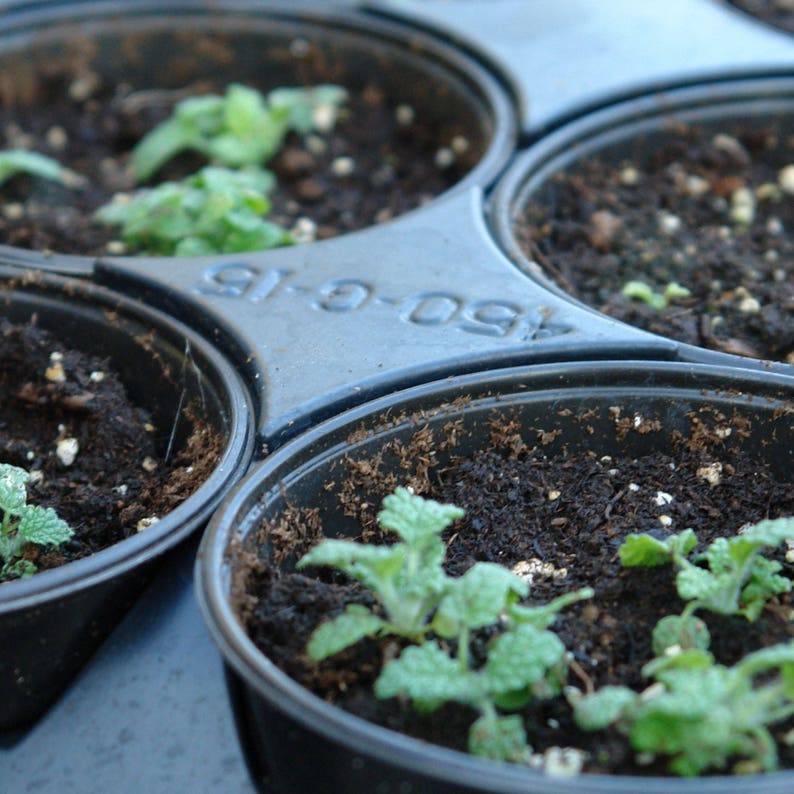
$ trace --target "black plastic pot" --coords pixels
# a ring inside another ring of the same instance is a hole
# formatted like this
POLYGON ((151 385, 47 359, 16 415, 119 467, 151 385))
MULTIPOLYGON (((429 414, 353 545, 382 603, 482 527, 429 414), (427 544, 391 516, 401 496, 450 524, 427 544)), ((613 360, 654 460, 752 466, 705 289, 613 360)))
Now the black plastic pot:
POLYGON ((777 0, 723 0, 729 5, 755 20, 787 32, 789 34, 794 33, 794 14, 790 6, 786 9, 786 4, 777 0))
POLYGON ((28 322, 34 314, 38 325, 54 333, 65 346, 110 359, 132 401, 149 411, 156 426, 174 429, 173 452, 183 447, 195 421, 204 423, 222 438, 222 450, 209 477, 184 502, 148 529, 95 554, 23 580, 16 580, 0 585, 0 633, 5 638, 0 659, 0 731, 15 728, 35 719, 61 692, 141 592, 165 553, 203 524, 228 488, 242 476, 250 459, 253 445, 253 413, 249 396, 235 371, 222 356, 189 328, 160 313, 113 292, 82 282, 5 269, 0 270, 0 317, 15 323, 28 322), (183 409, 197 410, 196 419, 188 419, 183 409))
MULTIPOLYGON (((716 366, 601 362, 516 368, 446 380, 410 389, 347 412, 313 429, 281 448, 250 474, 224 502, 205 533, 197 563, 198 593, 205 619, 224 656, 241 739, 253 777, 261 790, 285 794, 377 791, 443 794, 485 792, 540 794, 628 792, 783 794, 794 787, 792 772, 737 778, 722 777, 693 780, 586 777, 556 780, 522 767, 488 762, 411 739, 366 722, 326 703, 286 676, 247 637, 231 604, 235 544, 262 557, 271 553, 268 538, 261 533, 261 519, 279 517, 286 506, 316 510, 328 535, 356 535, 357 523, 344 509, 339 495, 347 474, 346 459, 369 460, 382 453, 379 472, 396 474, 397 484, 406 484, 414 473, 386 443, 396 439, 406 444, 417 431, 436 433, 448 441, 416 463, 417 470, 430 462, 430 477, 452 457, 490 447, 491 419, 517 417, 525 438, 534 439, 539 431, 555 437, 547 452, 589 450, 596 454, 636 456, 656 450, 672 451, 676 434, 689 438, 695 423, 711 424, 740 421, 748 435, 734 433, 730 442, 770 464, 782 481, 790 481, 794 434, 794 381, 781 376, 753 377, 738 369, 716 366), (660 421, 659 431, 618 433, 614 411, 617 406, 625 416, 660 421), (460 422, 454 434, 445 437, 443 428, 460 422)), ((371 505, 379 505, 384 493, 361 493, 371 505)))
MULTIPOLYGON (((496 79, 473 59, 437 39, 407 27, 339 7, 326 10, 308 6, 237 0, 219 3, 190 0, 162 3, 149 0, 132 3, 115 0, 77 0, 9 14, 0 31, 0 71, 15 77, 6 104, 35 105, 42 75, 62 75, 66 81, 82 76, 109 86, 131 86, 138 90, 180 89, 203 82, 219 93, 231 82, 242 82, 267 90, 277 87, 335 82, 355 92, 366 87, 377 88, 395 105, 408 104, 435 134, 438 146, 449 145, 456 135, 465 135, 469 147, 459 156, 466 173, 447 193, 488 183, 505 163, 516 137, 516 123, 512 106, 496 79)), ((31 259, 13 248, 4 253, 45 268, 79 268, 79 260, 48 257, 31 259)))
MULTIPOLYGON (((735 125, 747 130, 776 127, 782 137, 794 131, 794 78, 787 76, 731 80, 710 84, 673 88, 613 105, 565 125, 537 142, 517 158, 500 181, 492 197, 490 208, 491 227, 506 254, 524 272, 555 295, 568 297, 573 303, 594 313, 595 309, 586 306, 566 293, 538 263, 531 260, 519 241, 521 218, 529 201, 554 206, 554 175, 576 171, 583 162, 592 157, 617 165, 626 160, 641 162, 658 148, 676 137, 676 125, 691 125, 703 130, 706 135, 728 131, 735 125)), ((724 361, 727 354, 681 343, 681 354, 689 361, 724 361)), ((780 371, 791 373, 793 368, 782 361, 767 365, 780 371)), ((750 366, 750 359, 735 360, 736 366, 750 366)))

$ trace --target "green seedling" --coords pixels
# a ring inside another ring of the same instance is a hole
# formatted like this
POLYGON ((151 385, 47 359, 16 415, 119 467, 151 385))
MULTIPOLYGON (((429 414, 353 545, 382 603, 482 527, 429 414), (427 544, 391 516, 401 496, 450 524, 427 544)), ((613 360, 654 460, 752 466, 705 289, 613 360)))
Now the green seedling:
POLYGON ((781 563, 764 558, 761 553, 764 549, 773 548, 794 537, 794 517, 763 520, 746 528, 739 534, 730 538, 718 538, 701 554, 690 560, 689 556, 697 544, 697 538, 690 528, 661 541, 648 535, 629 535, 618 551, 623 567, 652 566, 671 563, 677 568, 676 585, 679 595, 687 604, 682 615, 663 618, 654 630, 653 644, 655 653, 660 654, 671 645, 677 644, 684 648, 708 648, 709 640, 707 628, 694 614, 696 610, 703 609, 723 615, 740 615, 755 622, 770 597, 791 591, 792 584, 790 578, 780 575, 781 563))
POLYGON ((666 308, 673 300, 691 297, 690 290, 674 282, 668 283, 662 293, 656 292, 645 282, 633 280, 626 283, 621 290, 621 294, 629 299, 642 301, 657 312, 666 308))
POLYGON ((262 169, 233 170, 209 166, 179 182, 165 182, 151 189, 141 189, 132 194, 121 194, 99 209, 93 217, 101 223, 120 226, 122 240, 129 249, 157 255, 194 256, 260 250, 291 244, 293 240, 289 232, 264 218, 270 210, 270 202, 267 195, 275 183, 272 174, 262 169))
POLYGON ((223 96, 213 95, 190 97, 177 103, 171 117, 156 127, 138 142, 132 153, 132 167, 137 182, 146 181, 171 159, 183 151, 194 151, 206 157, 211 163, 234 168, 262 165, 278 152, 286 135, 291 131, 306 134, 314 130, 325 131, 333 127, 340 106, 347 100, 347 92, 342 88, 331 84, 307 88, 280 88, 264 96, 257 90, 238 84, 231 84, 223 96))
POLYGON ((450 524, 464 515, 463 509, 415 496, 405 488, 398 488, 395 493, 386 497, 378 517, 381 526, 395 533, 402 540, 389 546, 379 546, 338 539, 326 539, 298 561, 297 568, 309 566, 333 566, 371 589, 383 610, 383 618, 361 605, 351 605, 336 619, 319 627, 312 636, 307 650, 312 659, 320 660, 334 654, 364 637, 376 634, 393 634, 421 642, 429 631, 432 614, 446 592, 451 581, 441 568, 446 551, 440 535, 450 524))
POLYGON ((643 674, 655 680, 642 694, 620 686, 607 686, 585 697, 575 692, 569 694, 577 723, 586 730, 598 730, 613 725, 629 738, 633 748, 640 753, 669 757, 670 770, 678 775, 695 776, 708 769, 723 769, 732 761, 740 760, 735 771, 773 771, 778 765, 776 744, 768 728, 794 715, 794 641, 763 649, 749 655, 732 667, 715 664, 712 655, 703 649, 689 649, 654 659, 643 668, 643 674))
POLYGON ((316 628, 306 649, 310 657, 320 661, 367 636, 395 634, 416 642, 386 664, 374 685, 377 698, 407 697, 419 711, 431 711, 450 701, 466 704, 480 713, 469 732, 469 748, 472 753, 499 760, 525 761, 530 752, 522 719, 517 715, 501 715, 499 710, 516 710, 533 698, 545 698, 560 692, 568 669, 565 647, 553 633, 545 630, 561 608, 594 594, 590 588, 567 594, 542 607, 523 607, 516 602, 528 594, 528 584, 501 566, 490 563, 477 563, 459 578, 448 577, 442 569, 446 549, 439 534, 464 513, 460 508, 423 499, 400 487, 384 500, 384 507, 379 516, 380 525, 397 533, 402 541, 391 546, 368 546, 345 540, 325 540, 301 560, 297 565, 333 565, 371 588, 385 613, 385 618, 361 605, 351 605, 338 617, 316 628), (498 626, 501 630, 488 646, 486 662, 472 666, 470 644, 473 631, 498 626))
POLYGON ((82 186, 85 182, 85 178, 63 166, 55 160, 39 153, 22 149, 0 150, 0 185, 17 175, 27 175, 57 182, 67 187, 73 188, 82 186))
POLYGON ((32 544, 37 546, 60 545, 73 537, 73 531, 52 509, 27 504, 26 484, 30 475, 24 469, 7 464, 0 464, 0 509, 2 513, 2 522, 0 526, 0 560, 2 564, 0 571, 0 581, 15 578, 25 578, 35 573, 36 567, 33 562, 22 557, 25 549, 32 544))

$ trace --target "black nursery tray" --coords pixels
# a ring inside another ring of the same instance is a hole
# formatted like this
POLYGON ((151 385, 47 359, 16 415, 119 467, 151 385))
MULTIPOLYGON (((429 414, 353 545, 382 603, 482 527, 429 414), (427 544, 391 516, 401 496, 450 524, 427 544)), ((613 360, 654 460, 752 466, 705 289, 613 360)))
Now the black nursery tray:
MULTIPOLYGON (((137 3, 133 14, 125 3, 8 2, 0 25, 24 51, 33 23, 83 24, 94 10, 155 17, 171 5, 177 15, 297 14, 351 31, 367 29, 391 42, 405 40, 456 76, 455 90, 483 114, 483 157, 462 181, 431 203, 385 224, 331 240, 263 253, 177 262, 147 258, 46 257, 12 248, 0 250, 0 262, 12 268, 52 271, 97 284, 170 315, 210 341, 238 369, 253 402, 257 433, 254 462, 324 419, 399 389, 452 376, 526 364, 588 360, 647 360, 734 367, 762 377, 768 370, 791 380, 793 367, 732 356, 686 345, 618 323, 567 298, 562 291, 538 279, 509 240, 499 245, 494 234, 512 210, 504 192, 523 190, 525 176, 513 174, 496 205, 488 200, 503 171, 535 142, 546 162, 565 155, 587 136, 609 137, 622 116, 611 107, 635 95, 648 95, 631 117, 638 122, 666 107, 689 110, 729 106, 741 93, 762 97, 757 113, 773 113, 794 103, 794 37, 757 22, 720 0, 685 0, 664 4, 627 0, 387 0, 381 2, 230 2, 137 3), (581 116, 583 125, 555 140, 554 129, 581 116)), ((236 733, 219 652, 204 627, 193 590, 196 535, 171 551, 147 589, 58 700, 32 726, 0 734, 0 790, 7 792, 254 792, 236 733)))

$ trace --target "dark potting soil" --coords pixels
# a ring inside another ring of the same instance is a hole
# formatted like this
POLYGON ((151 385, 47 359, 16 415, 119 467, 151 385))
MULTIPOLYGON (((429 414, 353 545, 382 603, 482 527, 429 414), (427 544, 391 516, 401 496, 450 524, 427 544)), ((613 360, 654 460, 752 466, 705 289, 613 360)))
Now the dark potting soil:
POLYGON ((162 438, 168 438, 171 428, 154 427, 147 412, 131 403, 119 378, 106 360, 65 348, 49 333, 33 324, 12 325, 2 320, 0 334, 0 461, 29 470, 28 503, 52 508, 76 532, 70 541, 54 549, 30 547, 25 555, 42 571, 89 555, 146 529, 150 519, 163 517, 188 497, 207 477, 215 465, 221 444, 216 432, 196 421, 185 447, 169 460, 164 460, 162 438), (72 441, 78 442, 73 461, 65 453, 72 441))
POLYGON ((794 3, 790 0, 727 0, 734 6, 764 22, 778 28, 794 33, 794 3))
MULTIPOLYGON (((7 99, 0 104, 0 148, 29 148, 56 159, 88 180, 84 186, 72 189, 44 180, 19 175, 1 187, 3 201, 0 210, 0 242, 25 248, 72 254, 135 253, 125 251, 118 241, 118 229, 93 222, 90 215, 115 194, 136 188, 128 170, 130 150, 146 133, 169 115, 175 102, 191 93, 223 93, 225 86, 202 82, 182 91, 148 90, 125 85, 106 85, 86 77, 70 78, 57 75, 42 77, 29 102, 7 99)), ((333 132, 301 138, 291 134, 279 155, 267 165, 277 175, 278 187, 272 195, 270 219, 296 231, 297 239, 326 238, 388 220, 424 203, 459 180, 478 158, 463 135, 439 141, 439 131, 425 124, 411 107, 394 106, 379 88, 371 86, 351 95, 333 132)), ((182 155, 159 171, 148 184, 184 178, 206 163, 195 156, 182 155)))
POLYGON ((732 131, 708 135, 695 128, 682 127, 635 159, 630 156, 618 164, 594 157, 555 177, 527 206, 515 229, 525 251, 564 291, 615 318, 678 341, 745 356, 794 363, 794 180, 794 168, 782 170, 794 163, 794 138, 775 129, 732 131), (620 294, 625 283, 640 279, 659 294, 673 281, 691 291, 689 296, 675 299, 662 311, 620 294))
MULTIPOLYGON (((644 531, 662 533, 692 527, 702 547, 718 536, 731 535, 745 523, 794 513, 794 493, 790 483, 777 482, 766 466, 737 451, 716 456, 714 448, 684 443, 674 456, 657 452, 636 458, 598 457, 588 453, 553 455, 512 442, 509 431, 503 437, 505 446, 462 459, 437 475, 413 477, 414 486, 425 495, 466 508, 466 516, 446 531, 448 571, 458 576, 477 561, 493 561, 531 576, 530 603, 543 603, 567 591, 589 585, 595 588, 595 598, 564 610, 553 627, 574 657, 568 683, 583 689, 617 683, 644 690, 641 668, 651 657, 651 629, 663 615, 680 613, 683 606, 675 590, 671 568, 621 569, 616 551, 627 534, 644 531)), ((317 665, 304 655, 307 639, 315 627, 353 602, 373 605, 369 593, 332 570, 319 569, 308 575, 287 572, 268 562, 258 561, 248 575, 247 590, 240 603, 250 637, 282 670, 324 699, 371 722, 454 749, 466 751, 467 731, 476 714, 454 703, 426 716, 395 700, 377 701, 371 689, 384 661, 394 655, 398 644, 394 639, 366 640, 317 665)), ((522 713, 534 751, 541 753, 550 747, 575 747, 587 752, 586 772, 645 775, 666 775, 665 761, 639 764, 626 739, 614 730, 586 733, 576 727, 564 697, 530 704, 522 713)), ((791 595, 773 600, 757 622, 703 614, 713 637, 711 649, 719 662, 730 665, 752 650, 793 638, 791 595)), ((288 509, 280 522, 263 527, 280 558, 279 547, 290 533, 298 556, 314 545, 323 530, 316 510, 288 509)), ((381 490, 377 462, 347 461, 351 477, 381 490)), ((794 768, 794 748, 780 743, 780 766, 794 768)), ((364 533, 371 542, 382 542, 369 519, 364 533)), ((774 727, 778 739, 793 727, 791 722, 774 727)), ((378 509, 379 503, 359 506, 368 517, 378 509)), ((792 565, 784 562, 785 573, 793 575, 792 565)))

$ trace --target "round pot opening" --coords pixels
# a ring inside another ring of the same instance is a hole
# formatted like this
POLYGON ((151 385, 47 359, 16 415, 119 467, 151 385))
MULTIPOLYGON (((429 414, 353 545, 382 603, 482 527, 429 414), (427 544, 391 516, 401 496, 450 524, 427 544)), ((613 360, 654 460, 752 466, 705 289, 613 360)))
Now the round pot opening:
MULTIPOLYGON (((0 38, 0 116, 6 139, 3 148, 36 148, 85 178, 77 187, 22 175, 4 185, 6 210, 0 218, 0 243, 21 248, 82 255, 147 253, 143 241, 138 247, 121 239, 120 228, 90 221, 90 214, 114 195, 135 189, 129 165, 131 147, 188 95, 223 94, 232 83, 267 92, 279 88, 340 84, 349 93, 334 127, 304 135, 291 133, 280 153, 264 164, 276 174, 278 186, 268 194, 273 207, 267 218, 290 230, 297 241, 321 239, 382 222, 419 206, 441 193, 491 181, 510 154, 515 132, 513 109, 495 79, 467 56, 426 35, 361 14, 317 11, 296 12, 256 2, 163 4, 148 2, 68 3, 42 13, 20 13, 9 19, 0 38)), ((142 184, 146 187, 195 174, 209 160, 189 151, 170 161, 142 184)))
POLYGON ((56 697, 139 594, 163 554, 203 524, 226 491, 244 472, 251 457, 253 416, 250 399, 234 369, 212 347, 186 327, 152 309, 86 283, 6 270, 0 288, 0 321, 4 345, 0 361, 4 399, 3 462, 28 470, 27 503, 50 507, 73 528, 74 536, 57 548, 25 546, 24 555, 38 570, 26 578, 9 577, 0 586, 0 628, 13 639, 0 660, 1 730, 31 722, 56 697))
MULTIPOLYGON (((497 561, 517 571, 519 564, 536 564, 536 598, 580 586, 581 556, 614 560, 621 534, 631 531, 681 530, 699 514, 714 532, 741 519, 710 500, 744 490, 737 479, 732 490, 727 475, 753 460, 747 471, 771 500, 751 510, 791 511, 792 392, 790 380, 780 376, 754 381, 737 368, 597 362, 578 365, 549 365, 466 377, 415 388, 338 416, 284 446, 248 476, 219 510, 205 535, 197 569, 199 595, 208 625, 226 660, 239 729, 253 776, 263 790, 342 792, 368 790, 432 792, 594 792, 647 790, 653 792, 783 792, 791 783, 791 771, 734 778, 720 776, 694 781, 663 776, 658 768, 631 767, 622 774, 555 778, 515 764, 496 764, 461 753, 461 739, 439 739, 461 714, 452 710, 400 722, 403 706, 359 709, 364 676, 355 675, 355 663, 376 663, 365 648, 352 649, 340 664, 346 678, 339 687, 330 667, 315 668, 305 660, 305 640, 314 626, 311 591, 316 586, 326 593, 351 586, 322 568, 292 575, 293 563, 323 536, 381 539, 375 519, 383 498, 397 486, 465 506, 470 516, 444 536, 449 561, 463 543, 461 571, 475 560, 497 561), (588 503, 597 481, 609 491, 608 507, 585 518, 579 507, 588 503), (664 476, 641 477, 630 468, 652 458, 664 476), (518 514, 518 529, 508 521, 530 492, 537 506, 518 514), (676 475, 697 486, 687 497, 666 478, 676 475), (517 466, 493 471, 488 463, 494 456, 517 466), (280 599, 279 624, 267 622, 267 613, 280 599), (483 500, 474 499, 471 476, 480 477, 483 500), (308 690, 322 679, 333 682, 319 696, 308 690), (397 724, 416 732, 423 742, 394 731, 397 724), (726 480, 713 486, 706 478, 720 469, 726 480), (586 460, 589 473, 566 477, 586 460), (497 546, 486 545, 501 532, 504 536, 497 546), (305 632, 291 649, 292 635, 305 632), (553 463, 557 479, 547 479, 553 463)), ((614 625, 593 645, 581 638, 574 647, 580 673, 596 678, 610 666, 601 656, 609 645, 643 651, 638 613, 633 631, 624 632, 608 604, 631 603, 650 579, 624 584, 616 572, 596 582, 594 602, 573 607, 570 628, 581 620, 614 625)), ((565 742, 563 735, 551 736, 567 718, 543 710, 534 713, 536 755, 565 742)), ((355 602, 358 592, 347 588, 343 600, 355 602)))
POLYGON ((791 246, 786 230, 794 223, 791 195, 794 157, 791 141, 793 83, 790 78, 767 78, 676 89, 616 105, 567 125, 529 149, 512 167, 495 193, 492 218, 502 246, 520 267, 554 291, 625 322, 693 347, 788 365, 794 363, 794 325, 791 320, 794 279, 791 246))

